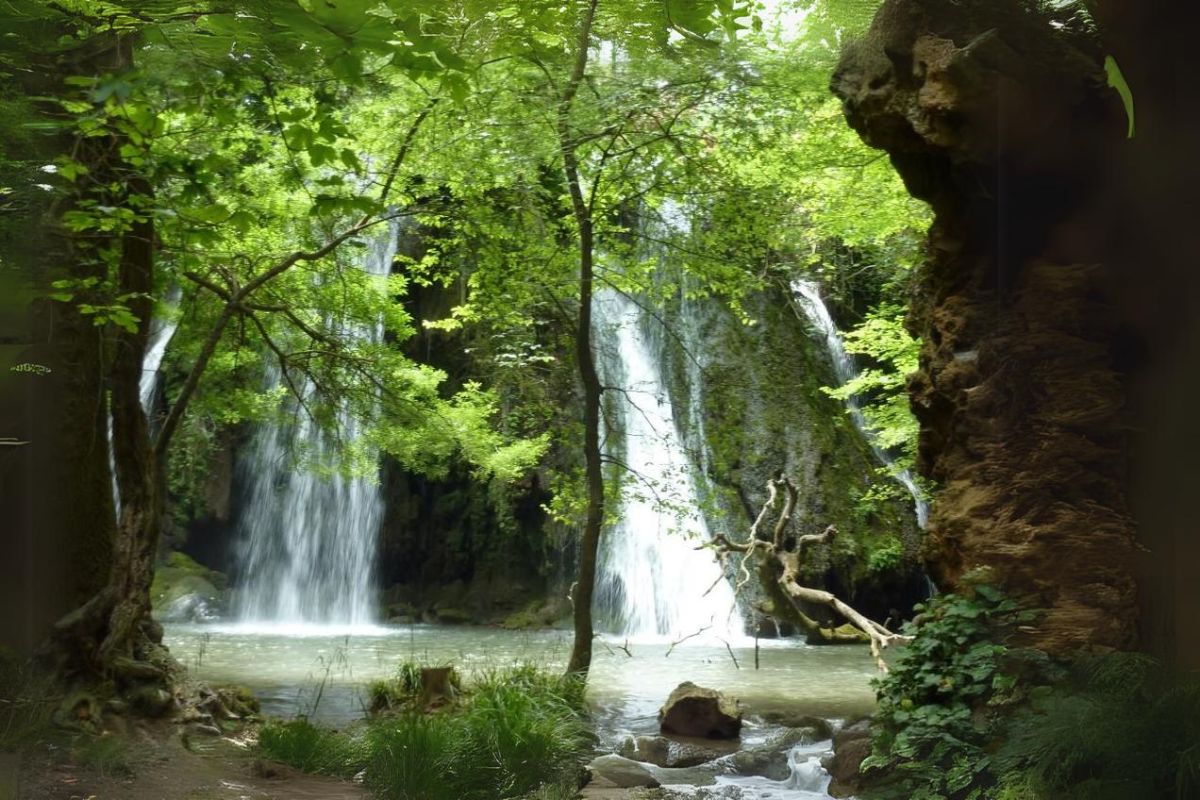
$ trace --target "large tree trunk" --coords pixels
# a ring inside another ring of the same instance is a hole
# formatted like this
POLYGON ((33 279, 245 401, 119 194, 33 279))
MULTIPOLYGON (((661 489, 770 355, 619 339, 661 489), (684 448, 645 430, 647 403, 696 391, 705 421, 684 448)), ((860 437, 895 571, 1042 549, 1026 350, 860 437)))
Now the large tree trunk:
POLYGON ((155 644, 162 638, 150 621, 150 585, 153 578, 154 562, 163 521, 165 470, 151 443, 146 416, 140 402, 140 380, 153 310, 154 268, 154 225, 148 202, 152 199, 150 184, 138 176, 128 182, 128 190, 145 212, 123 238, 119 280, 119 294, 133 296, 129 308, 140 321, 136 331, 118 331, 111 375, 114 462, 121 506, 115 553, 108 586, 113 601, 106 636, 97 655, 106 666, 117 656, 131 658, 145 655, 137 647, 148 631, 155 644))
POLYGON ((1128 647, 1136 640, 1135 529, 1128 501, 1126 379, 1132 342, 1115 287, 1109 228, 1125 202, 1112 192, 1128 141, 1119 96, 1104 85, 1103 53, 1061 34, 1011 0, 963 3, 946 0, 887 0, 866 39, 846 51, 832 83, 850 123, 870 145, 885 149, 913 195, 928 201, 937 215, 929 235, 927 260, 919 275, 910 327, 923 339, 919 372, 910 379, 910 395, 921 426, 919 468, 940 485, 929 526, 927 558, 941 586, 952 591, 968 571, 986 568, 993 582, 1046 610, 1031 643, 1062 654, 1083 647, 1128 647))
MULTIPOLYGON (((120 510, 106 582, 86 603, 59 620, 43 655, 66 682, 123 686, 130 682, 166 679, 164 671, 143 663, 152 659, 162 667, 168 662, 159 648, 161 629, 150 617, 149 591, 163 518, 164 466, 151 441, 146 417, 140 402, 140 378, 154 307, 154 258, 155 238, 152 188, 146 178, 119 156, 123 136, 93 137, 79 151, 95 181, 83 190, 109 204, 131 208, 138 214, 134 222, 118 236, 98 236, 78 241, 79 264, 105 263, 104 250, 116 252, 116 289, 138 321, 135 331, 117 327, 113 336, 108 372, 112 434, 111 445, 120 510)), ((133 39, 115 36, 105 49, 104 70, 118 73, 132 67, 133 39)))

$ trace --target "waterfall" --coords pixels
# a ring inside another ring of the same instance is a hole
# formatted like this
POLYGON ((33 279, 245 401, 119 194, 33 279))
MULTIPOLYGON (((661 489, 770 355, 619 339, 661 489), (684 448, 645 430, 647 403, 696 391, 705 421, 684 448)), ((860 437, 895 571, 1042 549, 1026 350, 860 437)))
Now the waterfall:
MULTIPOLYGON (((382 498, 374 478, 319 474, 294 463, 297 453, 308 453, 321 463, 338 462, 338 453, 355 442, 359 425, 345 404, 336 417, 340 435, 337 441, 301 410, 290 423, 261 424, 255 431, 252 443, 239 466, 239 481, 248 490, 239 523, 239 587, 235 604, 236 616, 244 623, 267 626, 273 630, 300 630, 308 626, 366 627, 375 621, 374 574, 377 536, 382 517, 382 498)), ((385 233, 367 241, 361 268, 372 275, 387 275, 397 249, 398 227, 393 223, 385 233)), ((374 325, 347 325, 342 332, 378 342, 383 334, 381 322, 374 325)), ((268 386, 276 386, 282 377, 276 366, 266 376, 268 386)), ((309 393, 313 387, 305 383, 299 391, 309 393)))
POLYGON ((695 549, 711 537, 700 513, 695 471, 679 439, 673 408, 658 365, 640 328, 640 310, 630 299, 613 291, 600 291, 593 301, 598 364, 613 417, 606 432, 608 455, 618 454, 632 472, 625 475, 620 503, 611 512, 599 560, 598 601, 623 634, 633 636, 669 636, 675 639, 701 632, 727 638, 742 636, 743 628, 733 591, 713 551, 695 549))
MULTIPOLYGON (((858 371, 852 359, 846 351, 840 334, 821 297, 816 283, 798 278, 791 285, 795 299, 806 317, 822 334, 834 367, 835 376, 840 386, 857 377, 858 371)), ((852 397, 845 401, 855 425, 867 440, 877 458, 909 492, 913 498, 918 527, 924 529, 927 523, 929 510, 928 504, 909 469, 899 470, 895 468, 894 459, 875 443, 874 437, 869 431, 857 397, 852 397)))
MULTIPOLYGON (((157 316, 152 323, 143 360, 142 373, 139 382, 140 403, 150 422, 152 422, 152 409, 156 391, 159 384, 159 369, 165 356, 166 350, 178 326, 178 322, 173 315, 168 317, 157 316)), ((178 304, 181 296, 180 286, 174 286, 166 292, 167 305, 174 306, 178 304)), ((151 424, 152 431, 155 426, 151 424)))
MULTIPOLYGON (((142 365, 142 371, 139 381, 139 398, 151 435, 155 432, 154 402, 160 379, 159 371, 167 348, 178 327, 178 322, 172 314, 167 316, 156 316, 152 319, 142 365)), ((116 474, 115 456, 112 445, 113 429, 112 417, 110 412, 107 422, 108 450, 114 508, 119 521, 121 506, 116 474)), ((177 306, 181 296, 180 286, 172 286, 167 292, 165 300, 168 305, 177 306)))

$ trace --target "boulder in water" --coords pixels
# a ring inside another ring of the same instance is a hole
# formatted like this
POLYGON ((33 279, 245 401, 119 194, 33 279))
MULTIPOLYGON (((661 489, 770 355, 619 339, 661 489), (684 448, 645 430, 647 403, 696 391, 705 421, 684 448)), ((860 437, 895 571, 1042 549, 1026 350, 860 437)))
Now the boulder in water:
POLYGON ((647 787, 652 788, 659 787, 660 783, 649 770, 637 762, 618 755, 611 754, 598 757, 587 766, 593 776, 600 778, 619 788, 647 787))
POLYGON ((155 616, 160 620, 170 622, 196 622, 209 621, 217 617, 222 605, 222 595, 226 582, 224 575, 201 565, 183 553, 175 552, 168 556, 166 563, 156 569, 151 590, 151 598, 155 616))
POLYGON ((683 682, 673 691, 658 714, 661 732, 708 739, 732 739, 739 737, 742 724, 742 713, 736 700, 716 690, 698 686, 690 682, 683 682))
POLYGON ((819 717, 800 713, 784 711, 771 711, 761 714, 764 722, 789 728, 811 729, 815 741, 832 738, 832 728, 829 722, 819 717))
POLYGON ((666 768, 681 768, 697 766, 731 754, 736 751, 738 745, 709 739, 696 739, 689 737, 640 736, 627 740, 619 753, 634 760, 649 763, 666 768))
POLYGON ((872 735, 869 719, 861 719, 845 726, 836 732, 833 737, 834 753, 821 763, 832 777, 827 794, 837 798, 853 796, 861 790, 859 767, 872 750, 872 735))

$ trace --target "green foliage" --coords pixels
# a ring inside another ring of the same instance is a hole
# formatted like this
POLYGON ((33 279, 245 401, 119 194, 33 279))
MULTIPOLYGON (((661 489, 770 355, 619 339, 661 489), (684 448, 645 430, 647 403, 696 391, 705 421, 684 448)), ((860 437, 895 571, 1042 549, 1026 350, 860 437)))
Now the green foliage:
POLYGON ((919 341, 908 333, 904 326, 905 307, 892 303, 884 303, 871 310, 860 324, 844 335, 846 352, 868 358, 868 365, 854 378, 842 386, 823 390, 830 396, 843 401, 854 399, 858 402, 869 430, 879 447, 898 451, 897 469, 911 468, 915 458, 918 424, 910 409, 905 384, 907 376, 918 369, 919 341))
POLYGON ((1034 797, 1067 800, 1133 798, 1180 798, 1196 796, 1200 787, 1200 681, 1194 676, 1173 675, 1151 657, 1136 653, 1113 653, 1099 656, 1085 656, 1072 665, 1063 679, 1034 690, 1030 703, 1018 711, 1006 725, 1003 740, 994 757, 997 770, 1028 787, 1034 797))
MULTIPOLYGON (((371 721, 361 736, 319 729, 302 719, 284 723, 271 723, 260 733, 260 744, 266 756, 308 771, 345 775, 365 770, 364 782, 374 795, 385 800, 503 800, 531 795, 552 798, 562 797, 562 787, 577 786, 577 773, 590 744, 590 733, 582 715, 584 686, 580 681, 526 666, 488 670, 476 676, 459 705, 439 713, 425 714, 411 710, 371 721)), ((402 665, 392 687, 415 691, 421 678, 419 665, 402 665)))
POLYGON ((304 717, 288 721, 267 721, 259 731, 259 748, 266 757, 307 772, 347 777, 354 775, 361 760, 361 748, 354 739, 341 733, 314 725, 304 717))
POLYGON ((904 554, 903 549, 903 543, 897 537, 891 536, 886 538, 882 544, 874 548, 868 556, 867 571, 872 574, 882 574, 896 570, 901 566, 904 554))
POLYGON ((1132 139, 1135 135, 1135 119, 1134 102, 1132 92, 1118 64, 1112 55, 1106 55, 1104 65, 1108 86, 1117 91, 1122 101, 1128 122, 1127 133, 1127 138, 1132 139))
POLYGON ((912 800, 981 800, 988 797, 995 780, 988 744, 996 734, 986 708, 1007 702, 1017 680, 1006 671, 1009 648, 1002 644, 1003 631, 1031 618, 1018 604, 987 585, 976 585, 971 596, 944 595, 933 598, 926 607, 918 606, 919 620, 906 631, 916 636, 886 675, 875 683, 878 701, 877 724, 872 754, 863 764, 863 771, 873 775, 878 797, 912 800))
POLYGON ((462 796, 452 776, 455 768, 457 729, 445 715, 425 715, 418 713, 409 713, 370 726, 365 739, 367 753, 365 783, 375 796, 389 800, 456 800, 462 796))
POLYGON ((123 737, 109 734, 97 735, 84 734, 76 739, 71 750, 73 760, 80 765, 97 771, 101 776, 118 777, 127 777, 133 775, 132 759, 128 741, 123 737))

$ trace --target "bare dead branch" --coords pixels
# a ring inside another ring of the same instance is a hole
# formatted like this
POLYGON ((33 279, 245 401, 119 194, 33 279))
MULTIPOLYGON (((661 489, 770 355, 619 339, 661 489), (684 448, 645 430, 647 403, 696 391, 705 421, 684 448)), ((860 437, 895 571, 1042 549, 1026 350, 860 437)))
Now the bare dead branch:
POLYGON ((768 497, 750 528, 746 542, 735 542, 720 533, 712 540, 720 552, 734 552, 743 554, 739 570, 742 575, 735 586, 735 594, 740 593, 751 576, 747 564, 751 557, 757 558, 757 571, 763 588, 773 605, 768 612, 796 623, 810 634, 831 642, 865 641, 880 671, 888 672, 882 651, 891 645, 908 643, 911 638, 890 631, 882 625, 868 618, 830 592, 805 586, 801 583, 801 570, 805 552, 813 547, 830 544, 837 534, 837 526, 829 525, 819 534, 806 534, 789 541, 786 533, 797 503, 798 491, 790 479, 783 473, 767 482, 768 497), (857 630, 852 634, 822 626, 805 613, 803 604, 824 606, 849 622, 857 630), (759 532, 769 514, 778 506, 781 496, 784 504, 775 522, 770 541, 764 540, 759 532))

